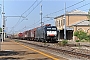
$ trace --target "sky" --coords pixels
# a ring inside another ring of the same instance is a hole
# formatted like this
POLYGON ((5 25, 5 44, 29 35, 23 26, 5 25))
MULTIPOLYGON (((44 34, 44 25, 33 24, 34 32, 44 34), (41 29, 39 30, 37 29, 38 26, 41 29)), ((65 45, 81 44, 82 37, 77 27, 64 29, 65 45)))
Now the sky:
MULTIPOLYGON (((60 16, 60 15, 64 14, 64 10, 61 10, 65 8, 65 4, 66 2, 66 7, 70 7, 65 10, 67 11, 71 12, 70 11, 78 9, 79 10, 83 11, 88 12, 88 11, 90 8, 90 0, 4 0, 4 8, 5 16, 6 26, 6 30, 4 30, 8 33, 16 33, 21 32, 32 29, 36 27, 38 27, 42 24, 40 24, 41 20, 40 17, 41 19, 40 12, 41 8, 40 7, 42 4, 42 22, 44 22, 44 24, 48 24, 55 25, 54 17, 60 16), (49 17, 51 18, 47 18, 47 16, 49 17), (84 2, 81 2, 82 1, 84 2), (21 16, 23 17, 20 17, 21 16)), ((2 16, 1 18, 2 14, 1 14, 2 12, 3 4, 3 0, 0 0, 0 27, 2 27, 2 16)))

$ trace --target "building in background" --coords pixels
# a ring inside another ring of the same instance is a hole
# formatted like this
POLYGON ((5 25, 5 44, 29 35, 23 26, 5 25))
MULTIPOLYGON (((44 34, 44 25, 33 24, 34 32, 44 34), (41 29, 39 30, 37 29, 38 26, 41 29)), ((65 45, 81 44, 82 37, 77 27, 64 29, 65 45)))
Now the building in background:
MULTIPOLYGON (((85 32, 89 32, 90 28, 88 27, 90 26, 89 23, 90 23, 87 17, 88 16, 88 12, 86 12, 79 10, 74 10, 70 12, 66 12, 65 17, 66 15, 66 39, 70 40, 74 39, 72 40, 76 40, 76 38, 77 37, 73 36, 73 34, 76 30, 80 30, 81 29, 85 31, 85 32)), ((59 39, 64 39, 64 18, 63 20, 64 16, 65 15, 61 15, 59 16, 58 16, 54 18, 55 20, 55 24, 59 31, 60 31, 58 35, 59 37, 59 39)))

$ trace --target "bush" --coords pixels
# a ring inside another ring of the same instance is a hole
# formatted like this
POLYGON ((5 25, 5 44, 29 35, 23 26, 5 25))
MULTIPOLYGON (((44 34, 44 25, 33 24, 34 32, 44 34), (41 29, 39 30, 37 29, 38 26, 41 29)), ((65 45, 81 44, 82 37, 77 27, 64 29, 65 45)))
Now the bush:
POLYGON ((87 33, 81 30, 79 31, 74 32, 74 37, 75 35, 78 39, 79 37, 79 41, 80 40, 86 39, 84 40, 89 39, 87 33))
POLYGON ((64 46, 68 44, 68 41, 67 40, 63 40, 58 43, 60 46, 64 46))
POLYGON ((84 39, 79 42, 87 42, 87 40, 84 40, 84 39))
POLYGON ((90 35, 88 35, 86 39, 89 43, 90 41, 90 35))
POLYGON ((80 42, 80 40, 76 40, 76 42, 80 42))
POLYGON ((78 36, 79 35, 79 31, 75 31, 74 34, 74 36, 78 36))

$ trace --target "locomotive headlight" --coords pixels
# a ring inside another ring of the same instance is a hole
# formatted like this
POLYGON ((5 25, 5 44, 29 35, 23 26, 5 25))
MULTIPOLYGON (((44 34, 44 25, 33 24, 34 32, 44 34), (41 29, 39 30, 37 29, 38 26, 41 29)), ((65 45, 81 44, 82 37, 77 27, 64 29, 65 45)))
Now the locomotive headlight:
POLYGON ((57 32, 55 31, 47 31, 47 36, 53 35, 54 36, 58 35, 57 34, 57 32))

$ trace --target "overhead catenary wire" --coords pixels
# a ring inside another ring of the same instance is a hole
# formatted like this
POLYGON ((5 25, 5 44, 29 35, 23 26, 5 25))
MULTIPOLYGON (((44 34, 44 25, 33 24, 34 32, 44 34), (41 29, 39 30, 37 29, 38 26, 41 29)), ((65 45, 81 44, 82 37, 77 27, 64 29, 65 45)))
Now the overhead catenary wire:
MULTIPOLYGON (((30 28, 35 25, 38 24, 42 24, 37 22, 41 21, 39 19, 38 21, 28 26, 28 28, 30 28)), ((19 31, 23 29, 24 28, 20 29, 19 31)))
MULTIPOLYGON (((32 28, 32 26, 34 26, 41 23, 37 23, 40 21, 39 19, 38 21, 28 26, 27 28, 32 28)), ((23 28, 18 31, 20 31, 26 27, 23 27, 23 28)))
MULTIPOLYGON (((81 1, 72 5, 66 8, 68 8, 78 4, 86 0, 81 1)), ((24 13, 26 13, 31 7, 25 11, 21 16, 22 16, 24 13)), ((17 23, 14 27, 18 24, 19 25, 20 23, 23 22, 23 20, 19 23, 19 21, 17 23), (19 23, 19 24, 18 23, 19 23)), ((65 9, 62 9, 53 13, 56 13, 65 9)), ((38 3, 37 6, 36 6, 35 8, 33 8, 33 10, 26 17, 39 5, 38 3)), ((35 3, 37 0, 32 4, 32 7, 35 3)), ((40 1, 41 4, 42 0, 40 1)), ((20 19, 19 20, 22 18, 20 17, 20 19)), ((49 15, 49 14, 46 14, 49 15)), ((50 13, 51 14, 51 13, 50 13)))
MULTIPOLYGON (((84 1, 86 0, 84 0, 82 1, 81 1, 68 7, 66 7, 66 9, 74 6, 84 1)), ((83 7, 89 4, 86 4, 80 7, 77 7, 79 8, 83 7)), ((58 11, 63 11, 64 9, 60 10, 58 11)), ((76 8, 76 9, 77 9, 78 8, 76 8)), ((44 22, 45 22, 45 21, 44 20, 44 22)), ((32 23, 32 25, 33 25, 33 24, 32 23)))
POLYGON ((31 13, 39 4, 40 6, 40 3, 44 0, 41 0, 33 9, 32 11, 31 9, 31 12, 27 13, 29 14, 25 16, 28 17, 31 13))
MULTIPOLYGON (((85 1, 86 0, 82 0, 82 1, 76 3, 70 6, 69 6, 65 8, 67 9, 76 5, 81 3, 85 1)), ((63 9, 57 11, 56 12, 50 13, 44 16, 46 16, 51 15, 59 12, 65 10, 63 9)))
MULTIPOLYGON (((79 7, 74 9, 74 10, 77 9, 78 9, 90 4, 90 3, 86 3, 88 4, 85 4, 79 7)), ((81 1, 77 3, 66 8, 66 9, 74 6, 74 5, 78 5, 76 4, 86 1, 84 0, 82 1, 81 1)), ((63 8, 62 10, 58 10, 60 11, 64 10, 63 8)), ((87 8, 86 10, 88 10, 87 8)), ((47 21, 49 21, 48 19, 47 21)), ((48 15, 47 14, 47 16, 48 16, 48 15)))
MULTIPOLYGON (((43 1, 41 0, 32 10, 24 17, 28 17, 35 8, 39 5, 41 5, 39 4, 43 1)), ((19 24, 24 21, 22 19, 21 22, 19 24)))
POLYGON ((15 26, 13 27, 17 26, 17 24, 18 24, 20 20, 23 15, 24 14, 34 6, 34 4, 38 1, 36 0, 26 11, 21 14, 21 16, 15 26))
POLYGON ((25 11, 22 15, 26 13, 27 11, 31 9, 31 7, 35 6, 34 5, 37 1, 37 0, 25 11))
MULTIPOLYGON (((19 30, 20 31, 26 28, 32 28, 32 26, 37 25, 37 24, 41 24, 39 21, 41 20, 38 21, 37 22, 29 26, 29 27, 27 27, 26 26, 19 30), (38 22, 39 22, 39 23, 38 22)), ((42 22, 47 22, 47 21, 53 20, 53 19, 49 19, 42 22)))
POLYGON ((90 4, 90 3, 86 3, 88 4, 85 4, 75 9, 78 9, 90 4))
MULTIPOLYGON (((38 1, 36 0, 25 12, 21 14, 22 17, 24 13, 25 14, 28 10, 32 9, 30 8, 34 6, 34 4, 38 1)), ((18 21, 13 27, 16 27, 18 25, 21 18, 21 16, 18 21)), ((11 30, 12 32, 12 29, 11 30)))
MULTIPOLYGON (((42 0, 30 11, 25 17, 25 18, 29 16, 32 12, 42 1, 42 0)), ((24 20, 20 21, 23 22, 23 21, 24 20)), ((19 22, 19 24, 20 24, 20 23, 19 22)))
MULTIPOLYGON (((42 1, 42 0, 30 11, 25 17, 26 19, 32 12, 42 1)), ((22 22, 23 22, 24 19, 22 19, 20 23, 18 25, 22 22)))
MULTIPOLYGON (((80 3, 86 1, 84 0, 82 1, 81 1, 72 5, 68 7, 65 8, 67 9, 76 5, 80 3)), ((78 8, 82 7, 83 7, 89 4, 90 3, 86 4, 82 6, 78 7, 78 8)), ((54 19, 50 19, 43 22, 49 21, 54 19)), ((63 11, 65 9, 62 9, 58 11, 63 11)), ((36 24, 33 24, 30 26, 34 25, 36 24)), ((77 9, 77 8, 76 8, 76 9, 77 9)))

